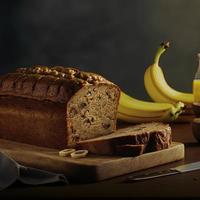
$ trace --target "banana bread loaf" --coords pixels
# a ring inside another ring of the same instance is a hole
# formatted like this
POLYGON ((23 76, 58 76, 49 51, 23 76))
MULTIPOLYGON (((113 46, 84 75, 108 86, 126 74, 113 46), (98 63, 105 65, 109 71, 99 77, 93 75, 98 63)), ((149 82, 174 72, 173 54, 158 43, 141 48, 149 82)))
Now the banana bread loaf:
POLYGON ((55 67, 50 68, 41 66, 37 66, 30 68, 18 68, 16 72, 7 74, 0 77, 0 138, 8 139, 20 142, 49 147, 62 149, 68 146, 74 146, 77 142, 109 134, 116 130, 116 118, 117 110, 120 94, 120 89, 114 84, 110 82, 101 76, 93 73, 83 72, 75 68, 55 67))

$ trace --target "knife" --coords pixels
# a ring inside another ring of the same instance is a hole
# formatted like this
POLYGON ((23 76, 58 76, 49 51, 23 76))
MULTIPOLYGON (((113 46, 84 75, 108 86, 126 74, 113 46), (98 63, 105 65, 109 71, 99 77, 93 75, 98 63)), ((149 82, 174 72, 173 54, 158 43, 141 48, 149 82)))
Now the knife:
POLYGON ((174 168, 172 168, 165 170, 160 171, 151 173, 147 173, 137 176, 129 176, 125 182, 133 182, 138 181, 147 180, 155 178, 167 176, 171 175, 180 174, 192 171, 199 170, 200 168, 200 160, 199 162, 195 162, 183 165, 178 166, 174 168))

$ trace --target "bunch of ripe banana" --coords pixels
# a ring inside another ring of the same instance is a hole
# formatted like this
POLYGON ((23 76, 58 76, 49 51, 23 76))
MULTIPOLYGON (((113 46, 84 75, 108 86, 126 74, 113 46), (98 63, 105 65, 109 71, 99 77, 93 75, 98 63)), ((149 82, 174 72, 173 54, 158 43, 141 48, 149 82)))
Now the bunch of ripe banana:
POLYGON ((184 109, 184 105, 182 102, 178 102, 174 105, 169 103, 163 103, 149 102, 138 100, 125 94, 124 92, 121 92, 120 103, 119 101, 118 111, 117 115, 118 119, 128 122, 137 123, 147 122, 158 121, 167 122, 174 121, 180 114, 183 110, 184 109))
POLYGON ((144 82, 146 90, 151 98, 155 101, 158 102, 168 102, 174 104, 176 104, 179 100, 187 105, 191 105, 193 102, 193 98, 194 100, 193 94, 180 92, 170 87, 166 81, 161 67, 159 65, 159 60, 161 55, 165 52, 168 47, 169 49, 169 42, 165 43, 162 43, 158 49, 158 50, 155 57, 153 65, 149 66, 146 71, 144 77, 144 82))
POLYGON ((190 107, 193 102, 193 94, 180 92, 175 90, 169 86, 165 79, 162 69, 159 65, 159 61, 161 54, 165 52, 165 51, 169 46, 169 42, 165 43, 162 43, 158 49, 154 61, 154 63, 147 68, 144 75, 144 82, 146 90, 149 95, 155 102, 147 102, 135 99, 122 92, 121 91, 121 95, 119 104, 117 118, 124 121, 136 123, 156 121, 168 122, 176 120, 181 113, 185 110, 185 107, 190 107))

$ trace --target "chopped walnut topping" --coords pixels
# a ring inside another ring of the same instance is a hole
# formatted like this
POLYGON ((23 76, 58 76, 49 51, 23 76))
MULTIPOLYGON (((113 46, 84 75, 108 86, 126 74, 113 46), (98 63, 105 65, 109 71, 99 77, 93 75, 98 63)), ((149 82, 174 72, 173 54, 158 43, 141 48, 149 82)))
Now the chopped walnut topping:
POLYGON ((28 74, 37 74, 41 75, 45 74, 46 75, 51 75, 60 78, 74 79, 74 80, 77 85, 82 84, 86 84, 84 85, 90 84, 94 84, 95 82, 102 81, 106 81, 104 78, 96 74, 92 73, 84 72, 80 72, 78 69, 69 67, 67 68, 59 66, 52 67, 52 68, 44 66, 33 66, 35 67, 27 68, 21 68, 17 69, 17 72, 28 74))

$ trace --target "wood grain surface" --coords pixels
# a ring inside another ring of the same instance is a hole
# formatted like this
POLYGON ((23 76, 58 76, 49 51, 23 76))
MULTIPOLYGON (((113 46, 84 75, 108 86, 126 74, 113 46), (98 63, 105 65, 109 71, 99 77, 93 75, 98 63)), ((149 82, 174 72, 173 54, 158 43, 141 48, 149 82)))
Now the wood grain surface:
POLYGON ((169 149, 144 154, 140 156, 134 157, 105 156, 92 155, 88 155, 86 158, 76 159, 68 157, 60 157, 58 154, 59 150, 34 146, 10 141, 6 140, 0 139, 0 150, 18 162, 27 166, 34 167, 55 172, 62 173, 66 174, 70 179, 86 181, 98 181, 122 175, 144 169, 179 160, 184 158, 184 145, 181 143, 173 142, 169 149))

